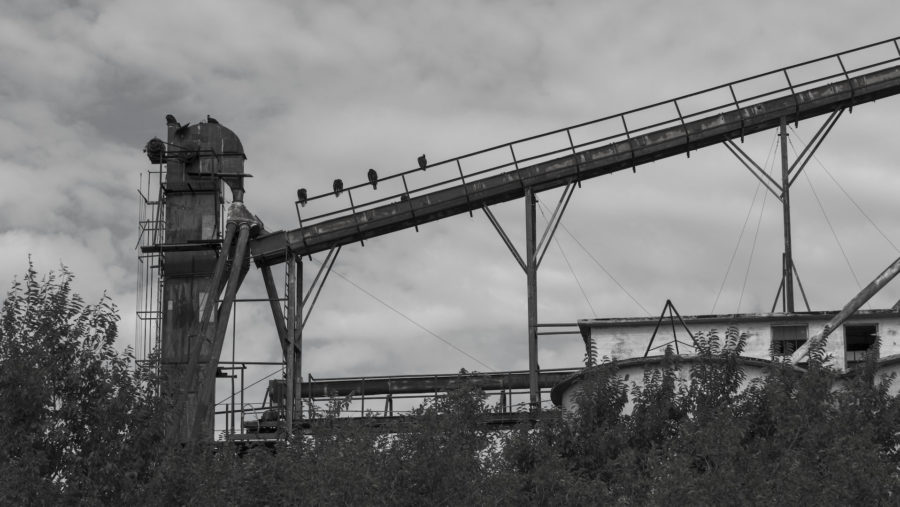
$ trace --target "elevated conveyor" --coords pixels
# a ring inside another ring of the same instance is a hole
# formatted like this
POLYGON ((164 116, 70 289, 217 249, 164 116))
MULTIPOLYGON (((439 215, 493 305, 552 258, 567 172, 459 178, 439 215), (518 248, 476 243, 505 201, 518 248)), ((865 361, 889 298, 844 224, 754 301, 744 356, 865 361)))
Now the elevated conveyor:
MULTIPOLYGON (((438 184, 362 204, 353 205, 352 191, 367 184, 346 188, 351 207, 304 220, 298 212, 300 228, 270 233, 251 241, 251 253, 259 267, 284 262, 287 253, 306 255, 430 222, 490 205, 523 197, 527 187, 535 193, 655 161, 779 126, 780 121, 794 122, 862 104, 900 93, 900 46, 896 38, 730 83, 616 115, 502 145, 431 165, 428 171, 443 171, 454 176, 438 184), (475 167, 480 156, 505 152, 510 161, 487 168, 475 167), (590 139, 585 133, 596 126, 617 123, 617 133, 590 139), (743 97, 740 91, 764 80, 782 82, 762 92, 743 97), (644 113, 661 113, 666 119, 635 127, 635 119, 644 113), (530 146, 539 145, 552 147, 535 155, 516 158, 530 146), (710 101, 715 105, 689 112, 687 103, 710 101), (817 77, 798 82, 797 74, 808 76, 813 71, 817 77), (850 60, 867 60, 854 67, 849 66, 850 60), (731 99, 715 103, 715 97, 731 99), (873 61, 869 53, 879 54, 873 61)), ((402 178, 406 189, 406 176, 419 169, 393 175, 383 179, 402 178)), ((329 193, 310 198, 314 200, 333 195, 329 193)))

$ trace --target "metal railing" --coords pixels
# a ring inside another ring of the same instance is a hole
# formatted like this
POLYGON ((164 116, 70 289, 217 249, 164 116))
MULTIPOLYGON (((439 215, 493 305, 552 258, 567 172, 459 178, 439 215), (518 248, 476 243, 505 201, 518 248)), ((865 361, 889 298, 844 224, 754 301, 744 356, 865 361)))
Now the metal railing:
POLYGON ((300 228, 345 215, 353 215, 376 207, 448 186, 462 185, 504 172, 619 141, 630 141, 634 137, 663 127, 684 126, 689 121, 714 113, 738 110, 755 102, 793 95, 834 80, 848 81, 861 74, 885 68, 900 60, 900 37, 898 37, 781 68, 624 112, 502 144, 431 164, 424 169, 410 169, 378 179, 379 184, 399 179, 404 191, 361 203, 354 203, 353 191, 369 187, 371 183, 363 183, 344 188, 337 196, 346 195, 350 206, 303 218, 300 209, 307 203, 335 196, 335 192, 325 192, 294 203, 300 228), (408 177, 426 170, 439 170, 450 176, 435 183, 410 189, 408 177), (483 159, 492 160, 484 165, 479 162, 483 159))

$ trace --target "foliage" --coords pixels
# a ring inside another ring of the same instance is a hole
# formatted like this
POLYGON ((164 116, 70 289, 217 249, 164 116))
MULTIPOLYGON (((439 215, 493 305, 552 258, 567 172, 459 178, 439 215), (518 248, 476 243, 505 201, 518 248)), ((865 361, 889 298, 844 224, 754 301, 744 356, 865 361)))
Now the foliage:
POLYGON ((143 368, 134 369, 130 353, 120 354, 115 347, 118 316, 114 305, 105 295, 96 305, 88 305, 72 290, 73 276, 65 267, 40 279, 30 263, 23 280, 14 283, 0 310, 0 433, 4 438, 0 440, 0 503, 44 503, 76 498, 89 504, 115 498, 145 475, 152 461, 159 429, 154 421, 158 413, 151 372, 143 368))
POLYGON ((497 410, 479 389, 461 380, 457 389, 424 402, 413 415, 391 422, 370 417, 354 421, 339 418, 350 399, 336 399, 307 432, 269 446, 241 447, 223 442, 172 448, 161 446, 160 401, 154 397, 155 378, 115 351, 116 308, 104 297, 98 305, 85 305, 71 290, 72 275, 64 269, 40 280, 30 267, 23 281, 14 285, 0 311, 0 432, 0 504, 299 505, 532 505, 595 505, 892 504, 900 493, 900 403, 891 393, 892 378, 875 378, 875 355, 856 373, 840 376, 829 368, 822 346, 814 347, 805 371, 785 363, 773 362, 763 378, 747 380, 740 357, 746 337, 733 328, 696 337, 697 352, 689 364, 670 350, 637 382, 623 380, 617 363, 606 361, 584 370, 574 399, 578 408, 575 412, 545 411, 538 419, 498 432, 485 423, 497 410))
POLYGON ((594 367, 597 363, 598 355, 598 351, 596 342, 593 337, 589 335, 589 336, 585 338, 585 354, 583 360, 586 367, 594 367))

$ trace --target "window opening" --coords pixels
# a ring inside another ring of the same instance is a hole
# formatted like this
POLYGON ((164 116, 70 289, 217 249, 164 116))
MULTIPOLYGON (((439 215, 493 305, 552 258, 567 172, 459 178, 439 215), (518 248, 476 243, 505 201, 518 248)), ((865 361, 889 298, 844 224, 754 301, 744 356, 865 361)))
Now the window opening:
POLYGON ((846 352, 846 360, 847 364, 865 361, 867 353, 876 340, 877 334, 877 324, 854 324, 854 325, 844 325, 844 332, 846 352))
POLYGON ((789 356, 807 341, 808 337, 808 325, 794 325, 772 326, 772 354, 775 356, 789 356))

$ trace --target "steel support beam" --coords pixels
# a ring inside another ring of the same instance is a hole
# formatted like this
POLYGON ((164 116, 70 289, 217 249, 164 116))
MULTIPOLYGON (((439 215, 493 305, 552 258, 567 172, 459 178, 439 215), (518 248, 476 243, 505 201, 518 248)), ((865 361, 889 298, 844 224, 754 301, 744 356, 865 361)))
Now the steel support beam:
POLYGON ((483 210, 507 247, 526 274, 527 296, 529 369, 530 385, 530 402, 532 410, 540 410, 538 350, 538 334, 537 299, 537 272, 540 264, 555 233, 576 186, 575 182, 570 182, 564 189, 538 244, 537 242, 536 209, 537 201, 534 188, 525 188, 525 207, 526 251, 523 259, 496 218, 487 206, 483 206, 483 210))
POLYGON ((851 316, 870 299, 877 293, 900 272, 900 257, 890 265, 869 284, 848 302, 840 312, 831 319, 822 332, 815 335, 795 351, 791 357, 792 363, 796 364, 809 354, 810 345, 817 343, 825 339, 847 319, 851 316))
MULTIPOLYGON (((299 310, 298 293, 298 280, 296 256, 290 253, 286 268, 287 284, 286 288, 287 304, 287 320, 286 325, 289 344, 289 350, 294 351, 296 346, 295 340, 299 310)), ((286 356, 286 395, 285 430, 287 438, 291 438, 293 429, 294 404, 295 396, 294 390, 296 385, 294 381, 295 373, 295 354, 291 353, 286 356)))
POLYGON ((791 267, 793 267, 794 276, 801 293, 807 313, 811 311, 811 310, 801 279, 797 270, 795 264, 791 267))
POLYGON ((306 295, 301 301, 301 309, 306 308, 305 313, 301 310, 302 319, 299 325, 301 330, 304 328, 308 320, 317 301, 323 287, 341 250, 341 246, 337 246, 332 248, 321 265, 306 295))
POLYGON ((780 118, 779 129, 782 179, 780 184, 770 176, 745 152, 732 139, 723 143, 734 155, 759 181, 764 186, 781 201, 783 210, 784 251, 782 257, 782 278, 771 310, 774 311, 780 298, 783 312, 793 312, 795 308, 794 283, 795 276, 808 311, 809 305, 799 279, 792 255, 790 212, 790 189, 796 179, 816 152, 843 112, 843 108, 838 108, 831 113, 793 163, 788 164, 786 117, 780 118))
POLYGON ((298 255, 295 260, 296 278, 295 297, 298 307, 295 316, 293 342, 293 355, 294 369, 291 377, 293 386, 292 419, 299 419, 302 413, 300 385, 302 381, 302 347, 303 329, 305 321, 302 318, 304 312, 303 287, 303 265, 302 256, 298 255))
POLYGON ((829 116, 814 136, 806 146, 791 166, 789 171, 792 175, 789 183, 792 185, 827 136, 842 114, 844 109, 838 109, 829 116))
MULTIPOLYGON (((353 396, 374 396, 389 395, 430 394, 437 392, 444 392, 469 385, 474 385, 486 391, 513 390, 530 389, 530 374, 526 371, 503 371, 496 372, 460 374, 416 375, 318 379, 312 379, 300 385, 306 397, 319 398, 353 396)), ((570 376, 579 372, 579 369, 543 370, 539 376, 539 388, 546 389, 554 387, 570 376)))
POLYGON ((482 209, 489 220, 521 268, 527 272, 527 267, 525 262, 507 235, 499 222, 486 204, 482 209))
POLYGON ((189 419, 185 419, 190 392, 196 393, 200 382, 201 370, 198 365, 203 345, 207 342, 206 337, 209 332, 207 325, 214 313, 222 286, 222 281, 228 268, 228 260, 235 238, 237 224, 229 221, 226 225, 223 247, 219 254, 209 286, 206 300, 202 302, 199 319, 192 324, 188 334, 190 345, 188 356, 188 366, 186 370, 187 379, 176 397, 176 419, 178 427, 167 435, 175 444, 178 439, 192 439, 193 425, 188 424, 189 419))
POLYGON ((785 117, 781 117, 779 129, 781 152, 782 176, 782 197, 784 244, 783 270, 784 288, 782 299, 784 312, 794 313, 793 276, 793 266, 791 232, 790 187, 790 168, 787 149, 788 145, 787 122, 785 117))
POLYGON ((557 205, 547 225, 536 250, 536 268, 539 267, 564 213, 574 191, 575 183, 570 183, 565 187, 557 205))
POLYGON ((781 200, 782 187, 731 139, 723 143, 728 150, 742 163, 759 182, 777 198, 781 200))
POLYGON ((210 339, 207 334, 202 337, 207 340, 211 350, 209 360, 205 366, 199 373, 198 403, 194 421, 192 433, 196 442, 202 438, 203 429, 202 425, 204 416, 212 408, 209 400, 214 396, 216 379, 215 374, 221 352, 228 323, 228 316, 230 312, 239 286, 249 264, 248 249, 248 244, 250 233, 250 224, 241 222, 235 245, 232 267, 229 276, 223 300, 217 311, 214 336, 210 339))
POLYGON ((529 385, 531 410, 536 411, 540 410, 540 394, 538 382, 539 375, 537 331, 537 277, 536 234, 536 200, 533 189, 529 187, 525 192, 525 197, 526 261, 528 328, 529 385))
POLYGON ((283 353, 285 361, 290 350, 290 341, 288 338, 285 316, 280 303, 280 298, 274 280, 270 266, 263 266, 261 269, 262 275, 274 321, 283 353))

